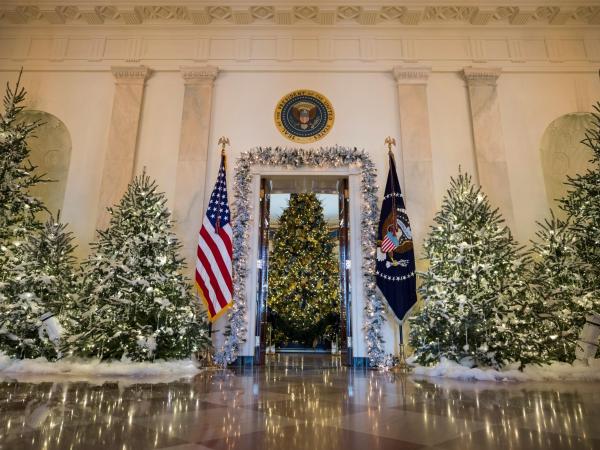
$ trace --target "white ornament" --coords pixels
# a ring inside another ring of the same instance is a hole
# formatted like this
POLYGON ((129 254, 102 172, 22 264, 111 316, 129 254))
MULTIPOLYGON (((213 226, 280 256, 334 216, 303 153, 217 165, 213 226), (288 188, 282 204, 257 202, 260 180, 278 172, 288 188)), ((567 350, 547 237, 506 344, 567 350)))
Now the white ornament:
POLYGON ((61 337, 63 333, 63 329, 60 323, 57 318, 53 313, 48 312, 39 317, 42 324, 38 330, 40 337, 42 340, 45 334, 55 347, 59 346, 61 337))

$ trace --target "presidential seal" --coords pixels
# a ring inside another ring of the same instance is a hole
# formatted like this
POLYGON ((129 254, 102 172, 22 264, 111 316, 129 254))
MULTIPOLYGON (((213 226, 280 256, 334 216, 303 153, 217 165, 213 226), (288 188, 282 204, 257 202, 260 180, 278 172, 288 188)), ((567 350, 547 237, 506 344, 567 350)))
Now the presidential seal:
POLYGON ((303 143, 314 142, 319 140, 329 133, 334 123, 334 111, 330 102, 326 97, 319 93, 311 90, 296 90, 284 96, 276 105, 274 117, 276 126, 280 133, 288 139, 295 142, 303 143))

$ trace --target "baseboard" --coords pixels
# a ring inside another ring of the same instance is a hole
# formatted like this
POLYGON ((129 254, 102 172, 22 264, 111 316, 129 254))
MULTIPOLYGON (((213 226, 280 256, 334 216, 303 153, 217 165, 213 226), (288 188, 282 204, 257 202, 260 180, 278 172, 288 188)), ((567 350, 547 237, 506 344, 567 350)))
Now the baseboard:
MULTIPOLYGON (((254 366, 254 357, 246 355, 239 355, 233 363, 229 364, 229 367, 241 367, 248 368, 254 366)), ((368 357, 352 357, 352 368, 368 369, 373 367, 372 366, 368 357)))

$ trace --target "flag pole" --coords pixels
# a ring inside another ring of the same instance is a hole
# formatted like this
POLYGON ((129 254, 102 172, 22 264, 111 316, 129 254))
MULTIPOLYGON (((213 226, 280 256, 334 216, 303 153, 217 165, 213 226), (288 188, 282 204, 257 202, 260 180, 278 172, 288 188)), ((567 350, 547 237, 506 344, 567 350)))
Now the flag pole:
POLYGON ((226 161, 226 146, 230 145, 230 142, 228 137, 224 136, 221 136, 218 141, 218 145, 221 145, 221 155, 225 164, 226 161))
MULTIPOLYGON (((410 368, 406 362, 405 350, 403 332, 403 320, 399 320, 399 363, 394 369, 402 373, 410 372, 410 368)), ((392 213, 394 232, 396 231, 397 223, 396 193, 394 180, 392 176, 391 184, 392 202, 392 213)), ((388 148, 388 153, 390 164, 390 171, 393 164, 395 169, 395 158, 392 150, 392 146, 396 146, 395 138, 388 136, 384 141, 388 148)))
POLYGON ((395 366, 395 370, 399 372, 404 373, 410 372, 410 367, 406 361, 406 357, 404 341, 403 332, 403 319, 399 323, 399 339, 400 345, 399 361, 397 366, 395 366))
MULTIPOLYGON (((392 179, 391 187, 392 191, 392 212, 394 232, 396 232, 397 223, 397 219, 396 217, 397 213, 396 202, 396 197, 395 184, 393 178, 392 179)), ((395 139, 389 136, 385 139, 385 143, 388 147, 388 154, 390 162, 390 169, 392 164, 393 164, 395 168, 395 161, 394 156, 392 150, 392 146, 396 145, 395 139)))
MULTIPOLYGON (((202 357, 203 367, 209 369, 217 369, 220 367, 215 364, 214 360, 213 355, 210 348, 207 348, 202 357)), ((218 143, 221 147, 221 160, 224 167, 226 167, 226 146, 230 145, 229 137, 223 136, 219 138, 218 143)), ((208 337, 212 342, 213 326, 212 320, 209 320, 208 327, 208 337)), ((218 233, 220 226, 220 217, 218 217, 216 223, 215 229, 218 233)))
MULTIPOLYGON (((221 145, 221 162, 224 168, 226 169, 226 146, 230 144, 229 138, 225 136, 223 136, 218 140, 218 144, 221 145)), ((219 216, 216 221, 215 229, 216 233, 219 233, 221 226, 221 217, 219 216)))

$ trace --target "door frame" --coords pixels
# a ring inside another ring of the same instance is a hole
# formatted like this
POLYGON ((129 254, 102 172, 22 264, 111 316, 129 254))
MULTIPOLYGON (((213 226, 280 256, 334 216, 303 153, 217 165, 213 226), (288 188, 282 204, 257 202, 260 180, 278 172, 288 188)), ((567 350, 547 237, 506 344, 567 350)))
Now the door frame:
POLYGON ((261 250, 259 236, 260 230, 259 223, 261 203, 260 198, 261 182, 264 177, 275 176, 293 176, 304 175, 313 177, 324 176, 335 176, 348 179, 349 213, 349 219, 350 237, 349 242, 350 258, 349 262, 350 282, 350 296, 351 300, 349 317, 351 325, 350 339, 348 345, 354 359, 367 357, 367 352, 363 329, 364 319, 364 307, 362 262, 363 258, 361 240, 361 172, 359 168, 347 167, 324 168, 314 167, 289 168, 284 166, 272 166, 256 165, 251 168, 252 179, 249 196, 250 218, 248 224, 249 251, 248 256, 248 271, 246 284, 247 329, 249 333, 240 353, 253 361, 261 344, 260 338, 257 334, 257 296, 259 287, 260 255, 261 250))

